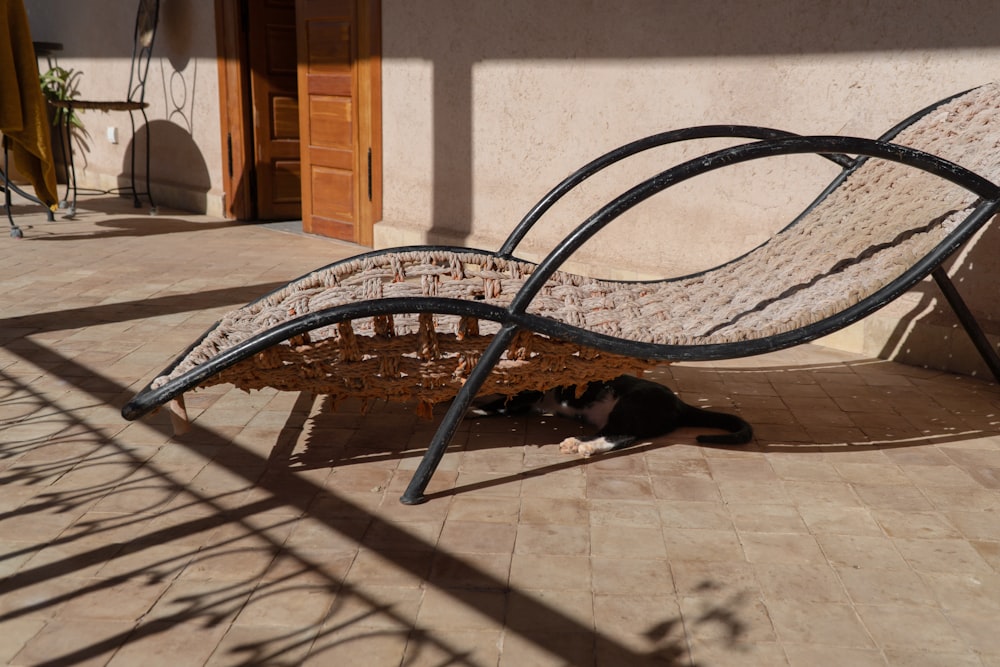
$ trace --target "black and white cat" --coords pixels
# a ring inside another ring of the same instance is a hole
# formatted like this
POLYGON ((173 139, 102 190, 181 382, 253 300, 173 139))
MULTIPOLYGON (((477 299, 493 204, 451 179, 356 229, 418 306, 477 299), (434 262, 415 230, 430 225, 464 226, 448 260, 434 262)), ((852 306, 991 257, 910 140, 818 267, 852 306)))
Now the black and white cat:
POLYGON ((599 429, 595 436, 582 438, 569 437, 559 445, 563 453, 578 453, 585 457, 630 446, 642 439, 663 436, 680 427, 701 427, 725 430, 726 434, 696 436, 699 443, 737 445, 748 443, 753 437, 752 426, 738 416, 694 407, 685 403, 668 388, 655 382, 627 375, 605 382, 590 382, 578 397, 575 386, 561 387, 547 391, 527 391, 508 398, 501 398, 474 409, 470 413, 477 416, 514 415, 530 413, 552 414, 581 420, 599 429))

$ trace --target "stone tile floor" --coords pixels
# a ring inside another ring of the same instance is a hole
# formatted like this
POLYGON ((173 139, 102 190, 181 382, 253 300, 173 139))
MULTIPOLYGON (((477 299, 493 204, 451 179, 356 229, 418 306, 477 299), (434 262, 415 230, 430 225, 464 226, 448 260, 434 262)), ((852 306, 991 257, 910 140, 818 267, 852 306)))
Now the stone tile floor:
POLYGON ((86 200, 76 221, 45 222, 41 214, 18 206, 24 240, 0 239, 0 663, 12 665, 603 665, 817 665, 1000 666, 1000 391, 991 383, 807 346, 754 359, 663 367, 653 374, 696 404, 737 410, 757 427, 753 445, 729 449, 698 446, 688 431, 601 458, 583 460, 559 454, 556 443, 581 427, 552 419, 468 420, 432 482, 433 500, 412 508, 396 502, 435 426, 416 417, 412 406, 332 406, 304 395, 212 388, 189 398, 194 431, 175 440, 163 415, 130 424, 118 416, 121 405, 223 312, 317 266, 358 250, 333 241, 167 211, 150 218, 119 199, 86 200))

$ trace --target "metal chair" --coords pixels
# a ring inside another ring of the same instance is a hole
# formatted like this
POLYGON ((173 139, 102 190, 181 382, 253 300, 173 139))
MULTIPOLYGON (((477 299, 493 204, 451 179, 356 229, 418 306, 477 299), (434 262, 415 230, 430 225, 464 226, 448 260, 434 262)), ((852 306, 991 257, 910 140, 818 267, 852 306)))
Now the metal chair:
POLYGON ((78 190, 73 159, 72 137, 70 120, 75 110, 128 111, 132 132, 130 167, 130 186, 100 192, 119 193, 131 192, 136 209, 141 206, 140 195, 144 195, 150 200, 150 215, 156 215, 157 209, 150 189, 150 131, 146 112, 145 89, 158 20, 159 0, 139 0, 134 30, 132 56, 128 88, 124 99, 104 101, 70 99, 49 101, 59 110, 61 125, 59 140, 68 164, 67 200, 72 190, 72 201, 62 203, 70 209, 67 218, 75 216, 78 190), (135 180, 136 147, 135 143, 136 129, 135 112, 140 113, 146 129, 145 138, 145 191, 137 190, 135 180))
POLYGON ((427 485, 476 392, 509 394, 609 378, 666 361, 693 361, 743 357, 798 345, 841 329, 891 302, 931 274, 996 378, 1000 381, 1000 359, 941 265, 1000 211, 1000 168, 995 149, 1000 140, 1000 84, 991 84, 944 100, 913 115, 876 140, 841 136, 801 136, 762 127, 704 126, 665 132, 629 143, 578 169, 539 201, 518 224, 498 251, 438 246, 397 248, 366 253, 316 270, 225 316, 123 408, 123 417, 132 420, 168 402, 183 420, 182 393, 200 386, 229 382, 245 390, 271 387, 346 398, 420 400, 423 413, 435 402, 451 404, 401 500, 409 504, 423 502, 427 485), (792 154, 814 154, 834 162, 842 171, 801 214, 756 249, 698 274, 655 281, 602 281, 559 270, 587 240, 634 206, 679 183, 734 164, 792 154), (537 264, 515 258, 514 252, 527 233, 560 198, 604 168, 656 146, 710 137, 753 139, 673 166, 627 188, 585 220, 537 264))

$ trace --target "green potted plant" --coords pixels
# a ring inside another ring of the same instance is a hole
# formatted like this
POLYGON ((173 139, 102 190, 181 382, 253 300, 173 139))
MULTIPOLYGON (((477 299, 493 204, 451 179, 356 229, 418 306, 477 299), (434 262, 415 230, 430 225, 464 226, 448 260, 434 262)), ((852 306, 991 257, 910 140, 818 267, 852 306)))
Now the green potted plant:
POLYGON ((83 123, 73 109, 64 104, 78 97, 78 82, 82 72, 57 66, 52 67, 39 77, 43 95, 49 103, 50 118, 53 126, 58 134, 54 135, 53 150, 56 156, 57 170, 61 167, 60 180, 65 183, 66 171, 63 141, 73 141, 73 129, 85 132, 83 123))

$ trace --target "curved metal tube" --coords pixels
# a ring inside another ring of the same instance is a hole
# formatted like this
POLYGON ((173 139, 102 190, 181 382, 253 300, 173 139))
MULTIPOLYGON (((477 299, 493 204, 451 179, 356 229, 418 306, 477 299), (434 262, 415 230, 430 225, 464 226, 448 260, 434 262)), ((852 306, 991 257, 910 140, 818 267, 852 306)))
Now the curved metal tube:
MULTIPOLYGON (((286 321, 225 350, 203 364, 155 389, 147 385, 141 392, 122 408, 122 417, 132 420, 142 416, 163 403, 170 400, 201 383, 205 379, 234 365, 244 359, 292 337, 317 328, 364 317, 428 312, 461 316, 472 316, 501 323, 509 321, 508 310, 479 301, 468 301, 438 297, 390 297, 347 304, 321 310, 286 321)), ((188 353, 184 352, 163 374, 169 373, 188 353)), ((216 326, 212 326, 188 351, 199 344, 216 326)))
MULTIPOLYGON (((530 230, 556 202, 585 180, 617 162, 647 150, 666 145, 685 141, 714 138, 733 138, 767 140, 800 136, 790 132, 758 126, 736 125, 707 125, 678 129, 655 134, 631 142, 606 153, 576 170, 551 190, 531 208, 510 234, 498 252, 501 257, 509 257, 530 230)), ((821 155, 846 169, 855 164, 853 159, 843 154, 825 154, 821 155)))
POLYGON ((796 136, 788 138, 746 144, 717 151, 683 163, 649 178, 618 196, 582 223, 542 260, 515 297, 510 307, 513 312, 523 312, 547 280, 576 250, 618 216, 659 192, 679 183, 726 166, 773 156, 813 153, 848 153, 883 159, 904 164, 944 178, 987 200, 997 200, 1000 196, 1000 186, 952 162, 920 150, 880 141, 853 137, 825 136, 796 136))

